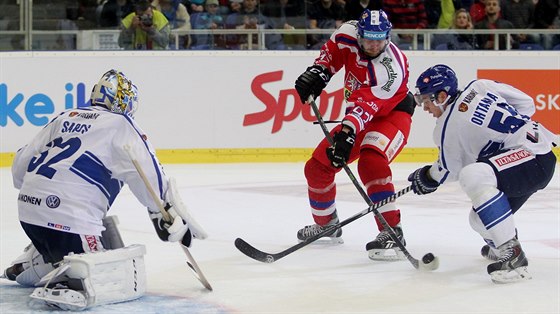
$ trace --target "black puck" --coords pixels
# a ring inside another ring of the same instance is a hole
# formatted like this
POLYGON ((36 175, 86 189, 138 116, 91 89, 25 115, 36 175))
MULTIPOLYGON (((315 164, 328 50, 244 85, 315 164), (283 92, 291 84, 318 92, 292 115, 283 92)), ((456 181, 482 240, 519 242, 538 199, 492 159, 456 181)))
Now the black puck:
POLYGON ((435 258, 435 257, 432 253, 428 253, 423 256, 422 261, 424 264, 428 264, 432 262, 435 258))

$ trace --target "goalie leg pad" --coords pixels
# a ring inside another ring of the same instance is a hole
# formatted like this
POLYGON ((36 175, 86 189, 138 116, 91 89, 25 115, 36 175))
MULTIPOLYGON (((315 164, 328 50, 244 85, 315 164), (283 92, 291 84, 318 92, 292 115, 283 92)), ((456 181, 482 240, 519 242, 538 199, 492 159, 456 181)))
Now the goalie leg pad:
POLYGON ((79 310, 93 306, 128 301, 142 297, 146 290, 146 281, 145 266, 143 257, 146 251, 144 245, 131 245, 124 248, 99 252, 79 254, 72 254, 65 257, 61 265, 62 271, 58 271, 49 281, 54 280, 62 276, 80 284, 80 290, 73 287, 38 288, 31 294, 32 298, 41 300, 53 306, 61 308, 70 308, 79 310), (79 294, 83 295, 82 299, 79 294))
POLYGON ((111 215, 113 216, 107 216, 102 220, 103 224, 106 229, 102 234, 101 240, 103 247, 109 250, 113 249, 124 248, 124 243, 120 233, 117 226, 119 223, 117 216, 111 215))
POLYGON ((13 262, 11 267, 5 270, 5 275, 9 280, 14 280, 23 286, 28 286, 32 287, 37 285, 42 277, 44 276, 55 268, 49 263, 45 263, 42 255, 37 250, 33 244, 29 244, 24 250, 24 253, 21 255, 13 262))

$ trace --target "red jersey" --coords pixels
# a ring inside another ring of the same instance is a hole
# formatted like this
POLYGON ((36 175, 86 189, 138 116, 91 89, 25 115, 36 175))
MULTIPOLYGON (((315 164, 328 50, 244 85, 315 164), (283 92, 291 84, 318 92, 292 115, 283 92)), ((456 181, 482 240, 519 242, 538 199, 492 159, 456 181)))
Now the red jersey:
POLYGON ((347 115, 343 118, 343 123, 353 129, 356 134, 363 130, 366 123, 372 120, 374 116, 383 116, 388 114, 398 103, 404 99, 409 90, 407 85, 409 76, 408 59, 398 47, 389 41, 384 51, 377 58, 370 58, 363 53, 359 46, 357 38, 357 21, 349 21, 335 31, 321 49, 320 56, 313 62, 326 68, 334 75, 343 67, 345 68, 344 87, 345 98, 348 103, 347 115))

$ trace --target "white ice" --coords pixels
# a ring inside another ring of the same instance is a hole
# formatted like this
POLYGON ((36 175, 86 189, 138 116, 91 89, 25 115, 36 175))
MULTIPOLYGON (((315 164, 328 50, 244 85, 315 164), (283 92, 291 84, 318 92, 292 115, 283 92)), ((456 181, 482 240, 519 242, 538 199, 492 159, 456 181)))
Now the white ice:
MULTIPOLYGON (((247 164, 164 165, 167 174, 176 178, 183 198, 193 214, 210 235, 204 242, 196 240, 190 250, 214 288, 213 292, 207 291, 192 275, 187 267, 184 254, 177 245, 161 242, 156 235, 144 209, 127 188, 122 191, 109 213, 119 217, 121 231, 125 244, 140 243, 147 246, 148 294, 140 300, 91 308, 91 312, 114 313, 435 313, 560 313, 560 176, 557 171, 551 183, 546 189, 535 194, 515 216, 520 239, 528 258, 532 280, 505 285, 493 284, 486 271, 487 262, 479 254, 483 241, 470 227, 468 221, 470 203, 457 184, 452 183, 427 196, 405 195, 398 200, 408 249, 414 257, 420 259, 425 253, 432 252, 440 258, 440 268, 433 272, 419 272, 408 261, 390 262, 376 262, 368 259, 364 245, 376 236, 377 232, 372 213, 343 227, 343 245, 311 244, 271 264, 260 263, 245 256, 234 247, 234 241, 238 236, 263 251, 276 253, 296 244, 296 230, 313 222, 309 211, 302 163, 247 164)), ((3 270, 19 255, 28 241, 18 222, 16 205, 17 191, 12 187, 10 168, 0 168, 0 219, 1 225, 0 266, 3 270)), ((32 289, 20 287, 6 280, 0 280, 0 313, 43 312, 45 308, 29 302, 28 296, 32 289)), ((367 207, 345 173, 337 175, 339 216, 344 219, 354 215, 367 207)), ((408 174, 421 165, 409 163, 393 164, 395 185, 398 190, 406 187, 408 174)))

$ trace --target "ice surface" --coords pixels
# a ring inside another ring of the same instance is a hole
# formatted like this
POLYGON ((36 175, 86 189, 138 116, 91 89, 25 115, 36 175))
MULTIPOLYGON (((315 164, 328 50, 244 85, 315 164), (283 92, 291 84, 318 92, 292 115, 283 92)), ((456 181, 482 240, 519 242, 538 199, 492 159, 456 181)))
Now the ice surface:
MULTIPOLYGON (((418 260, 426 253, 431 252, 440 257, 440 268, 434 272, 416 271, 408 261, 390 262, 375 262, 368 259, 364 244, 376 237, 377 231, 372 214, 344 226, 344 245, 311 244, 271 264, 257 262, 240 253, 232 244, 238 236, 262 251, 276 253, 296 244, 296 230, 313 222, 309 211, 302 163, 247 164, 165 165, 166 174, 175 177, 184 201, 209 235, 209 239, 194 242, 191 252, 214 288, 213 292, 207 291, 190 273, 183 253, 177 245, 161 242, 155 233, 145 210, 127 188, 122 191, 110 212, 119 217, 124 244, 141 243, 147 246, 148 294, 140 300, 91 308, 91 312, 118 313, 364 313, 560 313, 560 174, 556 173, 549 187, 535 194, 515 216, 521 242, 528 257, 532 280, 508 285, 494 285, 486 271, 487 262, 479 254, 483 241, 470 227, 468 221, 470 203, 457 184, 445 185, 432 195, 418 196, 410 193, 398 199, 408 250, 418 260)), ((0 228, 0 267, 4 270, 29 242, 18 223, 16 206, 17 192, 12 186, 10 168, 0 168, 0 228)), ((30 290, 5 280, 0 280, 0 313, 23 313, 49 311, 29 300, 30 290)), ((337 175, 339 217, 345 219, 367 207, 345 173, 337 175)), ((393 165, 395 186, 398 190, 407 186, 406 177, 421 164, 402 163, 393 165)))

